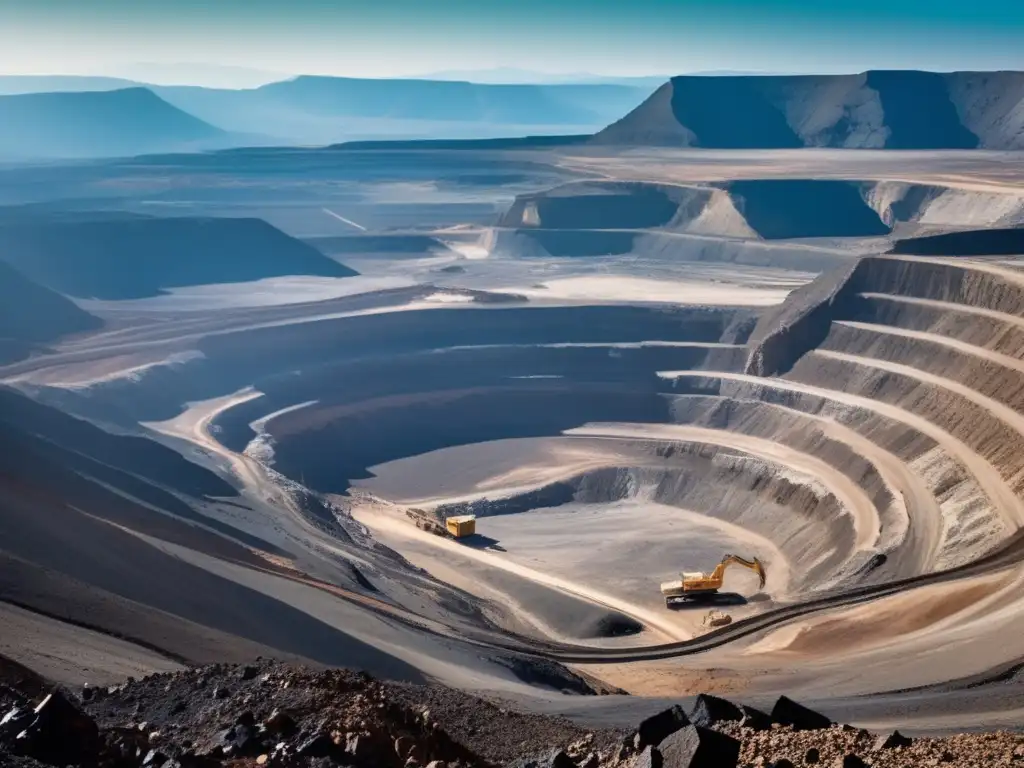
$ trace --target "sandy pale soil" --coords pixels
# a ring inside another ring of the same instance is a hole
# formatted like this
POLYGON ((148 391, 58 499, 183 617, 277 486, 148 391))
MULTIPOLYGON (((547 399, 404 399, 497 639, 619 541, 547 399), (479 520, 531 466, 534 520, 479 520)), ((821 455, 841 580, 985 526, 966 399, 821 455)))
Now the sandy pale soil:
MULTIPOLYGON (((641 491, 638 498, 603 504, 568 504, 553 508, 479 518, 478 532, 487 544, 468 546, 419 531, 401 511, 387 506, 357 505, 352 513, 373 532, 418 565, 487 599, 494 597, 475 588, 490 568, 510 571, 538 583, 618 610, 676 640, 699 633, 706 608, 666 611, 658 586, 684 570, 710 570, 727 551, 762 557, 771 570, 766 593, 785 592, 789 572, 784 558, 771 542, 737 526, 698 513, 645 500, 641 491), (456 557, 462 570, 451 567, 456 557)), ((495 441, 437 451, 372 468, 376 477, 359 486, 393 502, 424 508, 484 497, 493 499, 511 496, 598 468, 659 463, 626 442, 579 437, 495 441)), ((751 596, 757 592, 756 577, 740 569, 730 572, 725 591, 751 596)), ((728 607, 737 618, 757 609, 753 604, 728 607)), ((529 602, 508 592, 503 597, 529 612, 529 602)), ((534 617, 533 626, 548 625, 541 617, 534 617)))
POLYGON ((532 489, 600 467, 638 460, 637 454, 626 446, 603 440, 564 436, 499 440, 443 449, 371 467, 372 478, 356 481, 355 486, 387 500, 404 505, 421 507, 474 499, 486 495, 507 496, 532 489))
POLYGON ((804 473, 820 482, 841 501, 847 513, 852 516, 857 534, 857 543, 860 548, 870 548, 876 540, 880 529, 877 510, 861 489, 847 477, 829 465, 812 456, 800 453, 778 443, 729 432, 681 425, 669 425, 597 424, 570 430, 569 434, 618 438, 649 439, 684 442, 702 442, 729 447, 775 462, 791 471, 804 473))
POLYGON ((149 674, 174 671, 183 668, 179 664, 154 652, 110 636, 64 623, 5 603, 0 603, 0 654, 27 666, 50 680, 71 686, 87 684, 98 685, 121 682, 127 677, 141 677, 149 674))
POLYGON ((790 291, 783 289, 766 289, 734 285, 681 281, 669 282, 617 275, 595 275, 587 277, 564 278, 544 282, 536 286, 509 288, 512 292, 530 297, 584 300, 589 299, 622 302, 643 302, 725 306, 770 306, 783 302, 790 291))

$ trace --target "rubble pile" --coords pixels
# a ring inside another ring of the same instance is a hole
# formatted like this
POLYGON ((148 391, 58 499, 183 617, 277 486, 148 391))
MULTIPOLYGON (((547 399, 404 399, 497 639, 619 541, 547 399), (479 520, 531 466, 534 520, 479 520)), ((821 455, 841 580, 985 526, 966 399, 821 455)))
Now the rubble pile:
POLYGON ((831 722, 829 718, 782 695, 769 713, 709 695, 699 695, 690 710, 675 705, 644 720, 632 731, 588 731, 563 719, 517 712, 495 701, 487 701, 441 686, 411 686, 378 681, 364 674, 341 670, 313 670, 265 660, 246 666, 220 665, 155 676, 110 687, 65 691, 27 680, 22 688, 0 681, 0 767, 79 766, 83 768, 412 768, 487 768, 506 765, 516 768, 792 768, 799 765, 838 768, 968 767, 1024 765, 1024 737, 1010 733, 963 734, 941 739, 912 739, 897 731, 881 734, 831 722))

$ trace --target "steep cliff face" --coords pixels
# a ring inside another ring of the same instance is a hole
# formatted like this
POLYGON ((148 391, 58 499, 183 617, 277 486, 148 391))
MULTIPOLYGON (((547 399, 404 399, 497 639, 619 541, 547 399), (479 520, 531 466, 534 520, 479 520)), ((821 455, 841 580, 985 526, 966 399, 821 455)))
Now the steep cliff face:
POLYGON ((716 77, 676 76, 635 110, 596 135, 593 141, 604 144, 724 148, 771 148, 820 147, 912 149, 1018 149, 1024 146, 1024 73, 1009 72, 987 73, 961 72, 945 74, 914 71, 871 71, 855 75, 829 76, 746 76, 716 77))
POLYGON ((786 372, 806 353, 824 341, 832 322, 850 313, 850 305, 855 299, 852 286, 861 262, 851 262, 839 266, 810 283, 798 289, 780 306, 760 318, 749 340, 750 350, 746 366, 747 374, 761 376, 773 376, 786 372))
POLYGON ((527 230, 561 230, 576 233, 591 230, 610 240, 620 234, 615 230, 662 230, 677 233, 744 239, 774 240, 819 237, 868 237, 888 234, 894 220, 882 202, 868 195, 873 186, 870 182, 811 179, 749 179, 725 183, 677 185, 634 182, 577 182, 518 196, 498 223, 500 227, 527 230))

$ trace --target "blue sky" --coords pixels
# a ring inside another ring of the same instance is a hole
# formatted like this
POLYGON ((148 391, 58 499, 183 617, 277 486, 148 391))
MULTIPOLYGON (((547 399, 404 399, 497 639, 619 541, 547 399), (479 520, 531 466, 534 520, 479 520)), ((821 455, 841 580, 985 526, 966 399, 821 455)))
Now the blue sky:
POLYGON ((724 69, 787 72, 843 72, 869 68, 986 69, 1024 69, 1024 2, 921 0, 821 0, 801 2, 763 0, 374 0, 0 0, 0 71, 7 73, 113 73, 135 62, 199 62, 250 67, 278 72, 339 74, 376 77, 419 74, 438 70, 513 67, 540 71, 635 75, 724 69))

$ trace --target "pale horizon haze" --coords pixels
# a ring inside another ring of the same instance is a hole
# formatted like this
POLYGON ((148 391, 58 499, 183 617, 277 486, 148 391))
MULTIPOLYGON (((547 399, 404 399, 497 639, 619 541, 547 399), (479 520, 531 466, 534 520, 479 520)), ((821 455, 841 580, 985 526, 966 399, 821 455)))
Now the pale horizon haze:
POLYGON ((631 3, 572 0, 557 4, 534 0, 479 2, 444 0, 429 4, 407 0, 385 0, 375 3, 315 0, 224 0, 214 3, 197 0, 0 0, 0 75, 71 74, 116 76, 160 82, 190 82, 242 88, 302 73, 359 77, 420 77, 448 70, 468 73, 507 69, 549 75, 650 76, 721 70, 780 73, 837 73, 879 69, 1024 69, 1024 51, 1018 43, 1024 27, 1024 3, 982 2, 969 5, 942 0, 891 2, 837 0, 827 3, 733 0, 641 0, 631 3))

